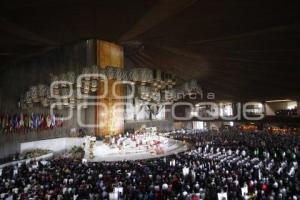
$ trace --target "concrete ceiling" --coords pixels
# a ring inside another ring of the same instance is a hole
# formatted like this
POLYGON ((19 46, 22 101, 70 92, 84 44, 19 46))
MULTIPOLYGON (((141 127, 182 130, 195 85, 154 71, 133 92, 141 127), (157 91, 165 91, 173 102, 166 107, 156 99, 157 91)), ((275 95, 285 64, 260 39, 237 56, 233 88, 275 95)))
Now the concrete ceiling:
POLYGON ((300 2, 296 0, 282 1, 250 0, 241 1, 231 0, 222 1, 216 0, 205 1, 201 0, 71 0, 30 0, 26 1, 8 0, 2 0, 0 4, 0 71, 4 70, 11 62, 22 62, 23 58, 39 55, 65 44, 75 43, 90 38, 98 38, 119 43, 125 47, 126 61, 136 66, 144 66, 172 71, 183 79, 197 78, 206 92, 215 92, 218 97, 226 99, 251 99, 300 98, 299 86, 300 82, 300 2))

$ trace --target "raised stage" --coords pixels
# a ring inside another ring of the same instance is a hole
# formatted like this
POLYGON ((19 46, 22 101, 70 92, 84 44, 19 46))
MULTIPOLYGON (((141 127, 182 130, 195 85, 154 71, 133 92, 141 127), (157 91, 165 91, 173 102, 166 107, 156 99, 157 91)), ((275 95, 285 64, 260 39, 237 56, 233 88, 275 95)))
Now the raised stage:
POLYGON ((182 152, 188 150, 188 145, 180 141, 175 140, 160 136, 158 140, 156 138, 152 141, 159 141, 160 142, 149 144, 138 145, 130 146, 125 148, 118 146, 110 145, 100 141, 96 141, 93 151, 94 157, 93 159, 89 158, 89 152, 86 151, 85 155, 85 159, 90 162, 109 161, 115 161, 134 160, 149 159, 154 158, 161 157, 182 152))
POLYGON ((111 161, 133 160, 148 159, 154 158, 161 157, 182 152, 188 150, 188 145, 183 142, 172 139, 162 136, 153 135, 149 136, 136 135, 135 140, 127 138, 123 138, 116 141, 114 145, 105 143, 101 141, 97 141, 96 140, 92 151, 94 156, 93 160, 90 157, 90 152, 89 145, 87 145, 87 138, 61 138, 42 140, 22 143, 20 146, 20 153, 35 149, 41 149, 50 150, 54 153, 58 153, 70 150, 74 146, 82 146, 85 142, 85 159, 90 162, 111 161))

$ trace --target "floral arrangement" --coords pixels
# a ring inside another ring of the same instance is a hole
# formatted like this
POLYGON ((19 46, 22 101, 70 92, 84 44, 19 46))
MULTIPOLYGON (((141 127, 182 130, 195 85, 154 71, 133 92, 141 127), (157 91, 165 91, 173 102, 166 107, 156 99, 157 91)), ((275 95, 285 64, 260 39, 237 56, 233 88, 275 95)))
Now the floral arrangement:
POLYGON ((95 141, 90 140, 92 141, 90 141, 89 152, 89 157, 90 159, 94 159, 95 155, 94 157, 93 147, 94 148, 95 141))
POLYGON ((85 152, 83 148, 79 146, 74 146, 69 152, 69 155, 70 153, 71 157, 81 159, 84 157, 85 152))
POLYGON ((38 149, 35 149, 28 151, 22 154, 21 156, 23 159, 34 158, 47 154, 51 152, 50 150, 38 149))

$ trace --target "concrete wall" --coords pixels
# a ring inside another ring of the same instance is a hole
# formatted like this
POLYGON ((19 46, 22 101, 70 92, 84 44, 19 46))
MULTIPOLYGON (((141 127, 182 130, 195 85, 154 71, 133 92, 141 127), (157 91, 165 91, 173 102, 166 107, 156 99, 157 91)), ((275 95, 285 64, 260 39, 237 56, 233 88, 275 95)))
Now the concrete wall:
POLYGON ((125 130, 130 129, 138 130, 139 129, 143 126, 148 127, 156 127, 161 130, 172 130, 173 125, 173 121, 165 120, 146 120, 144 121, 126 121, 125 124, 125 130))
POLYGON ((275 111, 270 105, 266 103, 265 106, 266 111, 265 112, 267 116, 275 116, 275 111))
POLYGON ((124 126, 124 130, 132 129, 137 130, 141 128, 142 126, 145 127, 157 127, 159 131, 160 130, 167 131, 173 130, 173 119, 171 113, 166 110, 171 109, 168 107, 166 107, 164 120, 126 120, 124 126))
POLYGON ((219 130, 222 126, 223 122, 217 122, 219 121, 215 122, 208 122, 208 129, 211 130, 219 130))
MULTIPOLYGON (((173 128, 176 129, 186 129, 188 126, 189 128, 188 123, 189 122, 174 122, 173 124, 173 128)), ((191 123, 190 121, 189 125, 191 123)))
POLYGON ((274 116, 276 111, 279 110, 292 109, 296 107, 297 107, 297 102, 295 101, 287 101, 285 102, 276 102, 266 103, 265 105, 266 111, 266 115, 270 116, 274 116))
MULTIPOLYGON (((35 108, 23 111, 17 107, 18 102, 21 94, 23 94, 32 86, 40 83, 50 85, 50 74, 56 74, 56 75, 70 71, 80 74, 83 67, 92 65, 96 63, 96 57, 92 52, 96 52, 92 42, 85 42, 60 48, 42 55, 38 57, 30 58, 21 62, 10 65, 0 74, 0 112, 13 113, 17 113, 24 112, 29 113, 33 112, 42 113, 49 113, 49 108, 35 108)), ((0 157, 4 157, 19 151, 20 147, 20 143, 45 139, 62 137, 66 137, 70 135, 70 130, 74 128, 77 132, 80 127, 77 122, 79 117, 76 110, 74 110, 74 116, 69 120, 64 122, 64 127, 56 129, 36 132, 32 132, 27 134, 5 134, 0 132, 0 157)), ((139 129, 142 125, 146 125, 148 127, 159 127, 164 130, 171 130, 173 126, 173 121, 168 114, 167 116, 167 120, 129 121, 125 123, 125 129, 139 129)), ((80 111, 81 121, 86 124, 95 124, 95 106, 91 106, 80 111)), ((88 134, 94 134, 94 128, 93 128, 86 129, 88 134)), ((68 111, 57 111, 57 113, 66 115, 68 111)), ((126 67, 130 67, 131 64, 125 60, 126 67)))
MULTIPOLYGON (((65 121, 64 122, 63 127, 53 128, 55 129, 45 130, 33 131, 26 133, 6 133, 0 132, 0 158, 5 157, 18 152, 20 148, 20 143, 38 140, 41 140, 54 138, 65 137, 74 136, 74 133, 70 130, 75 130, 77 133, 80 128, 80 127, 77 123, 77 119, 76 108, 74 111, 74 115, 71 120, 65 121)), ((86 122, 85 116, 86 118, 88 109, 86 110, 81 111, 82 121, 86 122)), ((67 111, 59 111, 59 113, 64 113, 67 111)), ((88 133, 92 133, 91 129, 88 133)), ((93 113, 92 111, 89 112, 93 113)))
POLYGON ((8 133, 4 134, 2 133, 0 137, 0 158, 9 156, 10 155, 17 153, 19 153, 20 148, 20 144, 24 142, 47 139, 51 138, 66 137, 70 135, 69 132, 64 128, 63 128, 55 130, 50 131, 46 131, 32 132, 26 134, 22 133, 16 134, 12 134, 8 133))
MULTIPOLYGON (((85 115, 83 120, 84 120, 87 125, 91 125, 96 124, 95 121, 96 120, 95 116, 96 112, 95 111, 96 107, 94 106, 89 106, 88 108, 84 110, 84 115, 85 115)), ((94 130, 96 129, 93 128, 87 128, 87 133, 90 134, 94 134, 94 130)))
POLYGON ((50 150, 54 152, 59 152, 64 150, 68 150, 72 148, 74 146, 80 146, 84 143, 85 139, 83 138, 77 138, 63 137, 61 138, 49 139, 45 140, 41 140, 30 142, 25 142, 20 144, 20 152, 22 153, 36 148, 41 149, 50 150))
MULTIPOLYGON (((92 65, 96 63, 95 56, 92 52, 96 52, 93 45, 93 41, 89 40, 76 44, 61 47, 37 57, 32 57, 9 65, 0 73, 0 113, 30 113, 34 112, 41 113, 49 113, 49 108, 42 108, 38 107, 27 110, 22 110, 17 107, 20 96, 26 92, 33 85, 41 84, 50 85, 50 74, 58 75, 70 71, 80 74, 83 67, 92 65)), ((70 134, 70 130, 75 128, 77 132, 79 128, 77 121, 77 111, 74 109, 74 116, 69 120, 64 122, 63 127, 50 130, 35 132, 14 134, 4 133, 6 134, 0 132, 0 157, 4 157, 18 152, 19 146, 23 142, 69 136, 70 134)), ((80 111, 83 123, 93 123, 94 115, 93 107, 80 111)), ((57 111, 58 114, 66 114, 67 111, 57 111)), ((93 131, 92 129, 88 129, 89 133, 93 131)))

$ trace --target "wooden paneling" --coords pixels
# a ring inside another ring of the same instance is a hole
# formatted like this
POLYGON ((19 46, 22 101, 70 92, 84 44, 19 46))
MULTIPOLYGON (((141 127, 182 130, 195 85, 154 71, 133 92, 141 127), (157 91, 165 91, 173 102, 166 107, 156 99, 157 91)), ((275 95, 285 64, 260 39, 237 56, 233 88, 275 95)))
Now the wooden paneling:
POLYGON ((106 68, 107 66, 111 66, 123 68, 124 57, 123 54, 123 47, 120 46, 116 44, 100 40, 98 40, 97 43, 97 64, 102 68, 106 68))
MULTIPOLYGON (((107 107, 106 111, 101 105, 96 105, 96 124, 103 126, 95 129, 96 136, 101 136, 105 137, 110 135, 123 133, 124 127, 124 107, 123 107, 117 111, 113 110, 113 107, 118 103, 123 102, 123 101, 115 98, 112 92, 113 91, 112 87, 115 80, 108 80, 108 92, 105 98, 100 99, 99 98, 97 102, 102 104, 107 107)), ((97 64, 100 68, 104 69, 108 66, 118 67, 119 68, 123 68, 124 63, 123 48, 120 46, 113 43, 108 42, 99 40, 97 42, 97 64)), ((116 93, 121 96, 125 93, 122 85, 118 85, 116 88, 116 93)), ((104 84, 100 82, 98 91, 98 95, 102 95, 104 88, 103 89, 104 84)))

